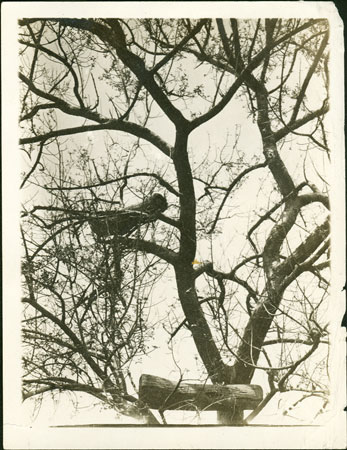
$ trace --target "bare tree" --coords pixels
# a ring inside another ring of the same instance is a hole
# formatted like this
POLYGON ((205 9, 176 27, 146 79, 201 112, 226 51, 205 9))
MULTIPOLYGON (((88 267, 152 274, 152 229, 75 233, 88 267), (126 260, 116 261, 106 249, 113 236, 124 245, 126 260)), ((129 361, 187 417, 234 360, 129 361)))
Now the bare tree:
MULTIPOLYGON (((153 286, 173 273, 181 312, 166 316, 165 326, 171 344, 186 332, 192 339, 201 362, 201 378, 216 384, 249 384, 260 371, 268 375, 268 394, 248 419, 253 419, 276 393, 294 389, 302 393, 302 400, 316 394, 327 401, 326 367, 328 325, 324 319, 329 293, 329 202, 325 168, 331 157, 324 118, 329 109, 328 21, 320 19, 213 20, 119 19, 20 19, 22 106, 20 122, 24 131, 20 142, 28 164, 21 184, 25 201, 22 224, 25 255, 23 264, 24 288, 24 398, 55 390, 78 390, 94 395, 123 414, 145 418, 150 424, 158 421, 130 389, 133 384, 130 368, 132 360, 151 351, 150 299, 153 286), (198 139, 199 135, 205 136, 208 127, 211 143, 198 139), (101 137, 102 152, 92 141, 101 137), (237 122, 242 110, 248 122, 237 122)), ((220 424, 243 423, 243 411, 218 412, 220 424)))

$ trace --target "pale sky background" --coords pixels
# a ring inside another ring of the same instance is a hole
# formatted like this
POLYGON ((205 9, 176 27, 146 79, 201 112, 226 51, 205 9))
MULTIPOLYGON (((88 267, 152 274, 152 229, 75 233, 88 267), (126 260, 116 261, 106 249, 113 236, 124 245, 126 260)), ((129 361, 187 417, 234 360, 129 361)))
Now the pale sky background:
MULTIPOLYGON (((3 256, 4 298, 3 312, 4 318, 4 406, 7 448, 73 448, 138 448, 157 435, 146 448, 164 448, 164 438, 169 448, 187 448, 188 440, 192 448, 237 448, 245 437, 250 447, 253 439, 259 439, 258 429, 238 430, 236 441, 232 429, 210 429, 214 440, 202 431, 201 442, 182 432, 181 438, 175 430, 161 438, 163 431, 131 429, 117 430, 108 429, 101 434, 100 430, 49 429, 48 425, 88 423, 115 423, 115 411, 95 408, 95 399, 79 394, 79 411, 75 409, 68 397, 73 398, 76 394, 63 394, 58 402, 47 401, 36 416, 31 402, 27 402, 22 409, 20 398, 20 344, 19 321, 21 309, 18 258, 20 252, 18 235, 13 223, 19 224, 18 204, 15 200, 18 196, 19 162, 17 152, 18 127, 17 122, 18 113, 16 71, 16 20, 20 17, 85 17, 89 16, 148 17, 294 17, 298 11, 301 17, 327 17, 331 24, 331 82, 332 90, 330 123, 333 139, 331 146, 334 150, 332 186, 331 194, 333 234, 339 237, 339 241, 333 238, 332 286, 331 295, 336 306, 330 311, 337 324, 331 340, 337 343, 332 349, 335 412, 327 421, 326 428, 292 429, 270 439, 271 430, 263 431, 261 442, 269 442, 264 448, 295 448, 295 442, 300 443, 301 448, 322 448, 315 445, 334 441, 337 437, 336 429, 344 433, 344 415, 337 412, 341 405, 341 397, 346 398, 340 381, 345 379, 344 368, 344 330, 339 327, 336 318, 342 317, 344 298, 341 288, 345 282, 344 277, 345 257, 340 251, 345 248, 340 239, 345 236, 343 228, 345 203, 341 194, 344 190, 343 155, 343 98, 341 91, 343 84, 342 45, 341 28, 332 3, 326 2, 290 3, 274 2, 254 3, 238 2, 236 6, 230 2, 180 3, 179 9, 172 2, 162 3, 96 3, 78 3, 26 3, 3 5, 2 23, 3 43, 3 109, 6 113, 6 125, 3 129, 3 213, 4 221, 3 256), (340 93, 333 88, 339 86, 340 93)), ((155 352, 144 358, 139 373, 147 373, 168 377, 172 364, 171 353, 155 352)), ((214 124, 212 120, 191 135, 190 144, 193 148, 206 145, 209 134, 214 135, 214 124)), ((181 339, 175 347, 181 366, 191 366, 190 349, 193 340, 181 339)), ((242 129, 238 147, 243 150, 252 145, 252 129, 242 129)), ((259 422, 264 423, 264 416, 268 417, 267 423, 276 424, 281 419, 271 405, 259 418, 259 422)), ((243 197, 248 207, 252 209, 250 192, 251 186, 243 186, 243 197)), ((242 110, 235 110, 235 123, 250 124, 242 115, 242 110)), ((197 257, 203 260, 210 257, 203 245, 199 244, 197 257)), ((104 138, 100 131, 89 136, 97 146, 104 138)), ((157 295, 162 296, 169 294, 167 286, 159 286, 157 295)), ((217 119, 223 123, 223 114, 227 115, 230 122, 230 109, 226 108, 217 119)), ((166 135, 158 121, 159 133, 171 143, 170 134, 166 135)), ((158 340, 167 339, 159 327, 156 331, 158 340)), ((294 174, 297 158, 292 158, 293 166, 288 169, 294 174)), ((220 250, 215 243, 217 255, 223 246, 223 235, 220 241, 220 250)), ((308 407, 302 414, 312 417, 312 413, 308 407)), ((286 416, 285 423, 299 423, 286 416)), ((201 424, 210 419, 207 415, 201 418, 201 424)), ((258 384, 267 385, 266 381, 260 380, 258 384)), ((186 418, 189 424, 189 411, 186 418)), ((172 418, 177 413, 170 413, 172 418)))

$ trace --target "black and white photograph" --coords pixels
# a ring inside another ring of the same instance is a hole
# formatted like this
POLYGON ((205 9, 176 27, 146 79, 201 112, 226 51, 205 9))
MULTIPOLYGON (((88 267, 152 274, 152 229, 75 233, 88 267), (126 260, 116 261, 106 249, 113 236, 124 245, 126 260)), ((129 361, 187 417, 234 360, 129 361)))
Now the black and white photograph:
POLYGON ((3 9, 2 72, 3 122, 3 235, 4 449, 172 448, 346 448, 346 329, 341 324, 345 310, 345 228, 344 61, 343 23, 333 2, 5 2, 3 9))

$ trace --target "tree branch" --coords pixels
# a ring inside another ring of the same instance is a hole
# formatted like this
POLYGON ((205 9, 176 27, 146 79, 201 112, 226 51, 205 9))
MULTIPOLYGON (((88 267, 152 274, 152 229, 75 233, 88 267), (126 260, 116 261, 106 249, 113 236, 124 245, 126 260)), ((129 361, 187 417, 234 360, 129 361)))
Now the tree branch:
POLYGON ((97 183, 91 183, 87 185, 81 186, 57 187, 46 187, 47 190, 52 191, 69 191, 85 189, 89 189, 97 187, 104 186, 115 183, 119 181, 126 180, 137 177, 153 177, 158 181, 160 185, 164 187, 171 193, 177 197, 181 194, 175 189, 174 189, 170 183, 165 180, 159 175, 155 173, 143 172, 137 172, 132 174, 128 174, 114 179, 104 181, 100 181, 97 183))
POLYGON ((320 342, 319 336, 318 335, 311 348, 303 357, 296 361, 284 376, 282 376, 278 383, 277 387, 273 387, 267 395, 245 420, 246 423, 248 423, 256 417, 260 412, 269 402, 277 392, 283 391, 284 384, 289 377, 291 375, 295 372, 296 368, 310 356, 311 356, 318 347, 320 342))
POLYGON ((303 117, 287 124, 282 128, 275 132, 274 133, 274 138, 276 142, 282 139, 290 133, 295 131, 297 129, 316 118, 321 116, 325 114, 329 111, 329 105, 327 101, 325 101, 320 109, 313 112, 309 113, 303 117))
MULTIPOLYGON (((115 119, 107 120, 100 124, 94 125, 86 125, 53 131, 40 135, 27 138, 22 138, 19 142, 23 145, 38 142, 45 141, 51 138, 82 133, 90 131, 110 130, 127 132, 133 135, 146 140, 163 152, 170 159, 173 151, 171 146, 169 145, 157 135, 147 128, 131 122, 125 121, 125 122, 115 119)), ((77 113, 72 115, 78 115, 77 113)), ((67 111, 63 111, 68 113, 67 111)))
POLYGON ((248 168, 246 169, 237 176, 232 182, 226 190, 225 196, 224 197, 219 207, 214 220, 210 229, 207 233, 210 234, 213 232, 219 219, 220 214, 225 203, 229 195, 234 187, 242 180, 244 176, 253 171, 259 168, 263 168, 267 166, 267 162, 264 162, 248 168))
POLYGON ((102 381, 105 377, 104 374, 100 367, 95 362, 89 353, 85 345, 70 328, 70 327, 63 322, 57 317, 33 299, 27 297, 22 300, 26 303, 30 304, 33 308, 41 313, 53 323, 57 325, 71 340, 75 346, 77 352, 81 354, 81 355, 97 376, 99 376, 102 381))
POLYGON ((90 32, 109 45, 116 50, 117 55, 126 67, 132 71, 141 83, 148 91, 166 115, 175 125, 186 124, 187 122, 180 110, 175 107, 164 93, 161 87, 159 87, 155 81, 154 76, 150 71, 146 69, 144 61, 138 56, 130 51, 127 47, 125 34, 118 20, 114 19, 106 19, 108 27, 91 19, 56 19, 60 23, 73 28, 82 29, 90 32))
POLYGON ((178 253, 165 247, 163 247, 153 242, 147 241, 142 239, 128 238, 120 236, 117 236, 117 241, 121 244, 125 246, 130 249, 141 251, 146 253, 150 253, 156 256, 170 264, 174 266, 178 263, 178 253))
POLYGON ((60 55, 54 52, 50 49, 37 43, 33 44, 33 43, 27 41, 19 40, 21 44, 40 50, 65 65, 72 76, 74 81, 74 86, 73 91, 81 109, 85 109, 85 106, 80 94, 79 93, 79 81, 76 73, 72 65, 68 62, 67 58, 60 55))
POLYGON ((302 85, 293 110, 291 118, 289 123, 294 123, 297 117, 299 110, 304 98, 306 90, 319 62, 323 55, 323 53, 328 43, 329 36, 329 32, 326 32, 312 64, 309 69, 302 85))
POLYGON ((210 19, 203 19, 198 22, 198 23, 178 44, 153 67, 150 71, 151 74, 157 73, 160 69, 162 67, 174 57, 189 41, 192 37, 194 37, 209 20, 210 19))

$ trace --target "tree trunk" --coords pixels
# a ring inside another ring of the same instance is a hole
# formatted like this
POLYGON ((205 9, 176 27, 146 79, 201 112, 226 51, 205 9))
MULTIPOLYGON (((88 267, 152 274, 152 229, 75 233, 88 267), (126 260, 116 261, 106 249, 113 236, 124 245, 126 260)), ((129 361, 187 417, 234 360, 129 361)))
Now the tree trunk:
POLYGON ((243 410, 239 408, 235 408, 234 410, 227 410, 219 411, 217 412, 217 416, 218 424, 223 425, 244 425, 243 416, 243 410))

